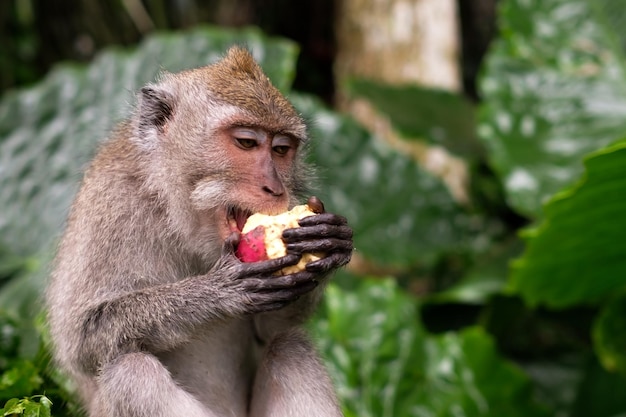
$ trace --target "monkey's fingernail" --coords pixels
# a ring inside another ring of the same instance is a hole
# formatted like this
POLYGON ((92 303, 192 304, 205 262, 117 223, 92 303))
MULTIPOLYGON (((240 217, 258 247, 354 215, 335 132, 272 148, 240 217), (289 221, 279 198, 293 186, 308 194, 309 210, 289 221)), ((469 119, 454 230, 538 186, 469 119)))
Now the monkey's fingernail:
POLYGON ((310 210, 317 214, 320 214, 325 212, 324 206, 322 202, 319 198, 315 196, 310 196, 307 202, 307 206, 308 206, 310 210))

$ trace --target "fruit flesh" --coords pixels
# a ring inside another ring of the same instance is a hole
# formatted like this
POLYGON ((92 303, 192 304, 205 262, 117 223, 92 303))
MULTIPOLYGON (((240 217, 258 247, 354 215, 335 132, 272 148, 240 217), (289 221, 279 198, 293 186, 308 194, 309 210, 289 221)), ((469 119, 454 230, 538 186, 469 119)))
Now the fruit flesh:
MULTIPOLYGON (((286 248, 282 238, 282 231, 288 228, 299 228, 298 219, 317 214, 306 205, 300 205, 287 212, 272 216, 259 213, 254 214, 248 218, 242 230, 242 236, 236 253, 239 259, 245 262, 254 262, 269 259, 275 259, 286 255, 286 248)), ((320 259, 323 255, 319 253, 304 253, 301 258, 298 264, 286 267, 281 270, 279 274, 284 275, 294 273, 304 270, 307 263, 320 259)))

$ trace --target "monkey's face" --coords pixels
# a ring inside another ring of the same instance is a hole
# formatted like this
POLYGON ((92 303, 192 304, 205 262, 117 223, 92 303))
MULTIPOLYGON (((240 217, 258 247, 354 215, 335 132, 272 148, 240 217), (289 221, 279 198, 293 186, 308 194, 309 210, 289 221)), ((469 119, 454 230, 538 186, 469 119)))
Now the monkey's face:
POLYGON ((252 213, 277 214, 288 210, 293 197, 292 180, 294 167, 300 140, 287 134, 271 132, 255 126, 235 125, 222 130, 218 137, 219 147, 223 150, 222 157, 225 163, 226 179, 223 184, 226 194, 222 200, 224 204, 217 210, 217 225, 220 237, 224 239, 232 232, 241 231, 246 220, 252 213))

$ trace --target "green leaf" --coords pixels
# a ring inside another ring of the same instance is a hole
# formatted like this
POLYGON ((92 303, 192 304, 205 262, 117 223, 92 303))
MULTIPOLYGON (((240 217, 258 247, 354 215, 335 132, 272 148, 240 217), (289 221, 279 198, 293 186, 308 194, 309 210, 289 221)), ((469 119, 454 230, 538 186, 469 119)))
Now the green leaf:
POLYGON ((11 368, 0 374, 0 400, 20 396, 26 394, 31 394, 40 388, 43 381, 38 369, 33 362, 23 359, 16 359, 12 364, 11 368))
POLYGON ((471 328, 458 334, 451 333, 435 338, 430 347, 431 356, 427 359, 432 380, 428 384, 430 393, 424 394, 433 401, 441 411, 436 415, 454 416, 458 415, 477 416, 529 416, 550 415, 546 411, 534 403, 531 386, 526 375, 517 367, 499 357, 493 340, 480 328, 471 328), (459 414, 457 409, 465 410, 464 414, 459 414))
POLYGON ((340 213, 348 218, 354 230, 356 251, 368 259, 383 265, 405 267, 420 262, 430 263, 443 252, 467 249, 474 233, 484 227, 483 219, 469 215, 453 199, 441 181, 423 170, 409 156, 401 154, 380 141, 353 121, 328 110, 310 97, 293 94, 291 98, 299 110, 312 122, 312 159, 319 168, 320 184, 316 192, 325 203, 328 209, 340 213))
POLYGON ((370 101, 377 110, 385 114, 397 130, 405 137, 424 140, 432 144, 440 145, 458 154, 474 155, 479 152, 475 129, 474 106, 461 95, 444 90, 428 89, 413 85, 393 86, 380 84, 370 80, 354 79, 347 83, 347 92, 353 96, 362 97, 370 101))
POLYGON ((626 351, 623 346, 626 346, 626 293, 622 293, 612 298, 608 303, 604 305, 594 324, 593 331, 593 336, 595 351, 598 356, 599 360, 606 369, 613 372, 618 371, 626 375, 626 351))
POLYGON ((490 162, 505 186, 509 203, 519 212, 531 217, 539 217, 544 200, 573 181, 582 171, 583 156, 612 142, 626 132, 626 87, 623 26, 616 23, 626 17, 626 10, 620 2, 585 0, 506 0, 500 6, 499 21, 501 29, 499 39, 493 43, 480 84, 484 101, 479 114, 479 135, 488 149, 490 162))
POLYGON ((100 142, 114 125, 129 114, 135 91, 147 82, 153 81, 161 70, 175 71, 207 64, 217 60, 231 44, 246 44, 276 85, 283 90, 288 89, 294 76, 297 48, 292 42, 269 38, 254 29, 232 31, 202 27, 183 33, 155 35, 147 39, 135 50, 108 49, 102 53, 87 67, 66 65, 55 68, 43 81, 31 88, 5 95, 0 103, 0 199, 3 205, 0 211, 0 241, 13 253, 19 256, 35 255, 43 258, 38 270, 10 283, 0 294, 0 305, 29 317, 35 316, 42 306, 37 300, 43 288, 52 246, 59 235, 84 167, 100 142))
POLYGON ((51 417, 51 402, 47 397, 42 395, 43 396, 32 396, 34 397, 20 399, 14 398, 8 401, 3 409, 0 409, 2 416, 9 416, 18 415, 26 417, 51 417))
POLYGON ((608 296, 626 284, 626 262, 624 256, 626 252, 626 217, 626 198, 626 142, 621 142, 593 154, 585 160, 586 176, 580 183, 566 191, 557 194, 545 207, 545 219, 539 227, 525 231, 527 247, 523 256, 513 264, 509 286, 512 291, 520 294, 532 305, 542 303, 555 307, 565 307, 581 303, 590 304, 608 296))
POLYGON ((23 407, 20 402, 20 400, 16 398, 12 398, 6 402, 4 408, 0 409, 0 412, 3 412, 2 416, 9 416, 12 414, 18 414, 22 412, 23 411, 23 407))
POLYGON ((328 287, 322 312, 314 323, 314 333, 336 384, 346 415, 363 417, 428 416, 446 417, 461 416, 544 416, 548 414, 533 401, 530 382, 520 369, 499 357, 492 339, 479 328, 471 328, 463 332, 432 336, 426 333, 419 322, 416 303, 391 280, 367 280, 349 291, 345 291, 334 285, 328 287))
POLYGON ((134 51, 110 49, 102 53, 87 67, 65 65, 57 68, 45 79, 34 87, 5 96, 0 103, 0 182, 0 201, 4 202, 0 215, 0 235, 3 242, 16 254, 32 254, 47 248, 51 240, 57 237, 84 166, 94 152, 97 144, 121 118, 128 116, 135 91, 147 82, 153 81, 161 70, 173 72, 210 63, 219 58, 231 44, 246 44, 277 86, 284 90, 289 88, 295 69, 296 46, 290 42, 266 37, 256 30, 227 31, 210 28, 198 28, 185 33, 161 34, 150 37, 134 51))

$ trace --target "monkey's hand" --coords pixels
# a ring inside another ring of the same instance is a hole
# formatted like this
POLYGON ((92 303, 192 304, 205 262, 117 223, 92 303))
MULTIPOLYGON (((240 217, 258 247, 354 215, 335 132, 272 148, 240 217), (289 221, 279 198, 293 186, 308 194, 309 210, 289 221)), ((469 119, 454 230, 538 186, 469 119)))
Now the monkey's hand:
POLYGON ((296 300, 301 296, 313 290, 319 284, 315 279, 318 274, 314 271, 303 271, 286 275, 277 274, 283 268, 297 264, 301 257, 300 253, 289 253, 282 257, 262 261, 246 263, 240 261, 235 255, 235 249, 239 243, 240 235, 234 232, 226 240, 223 247, 221 259, 214 269, 219 276, 219 271, 229 271, 226 275, 231 278, 221 284, 231 287, 237 295, 243 297, 246 313, 259 313, 279 309, 296 300))
POLYGON ((325 212, 323 203, 316 197, 311 197, 307 204, 318 214, 302 218, 298 222, 300 227, 283 230, 282 238, 286 244, 287 254, 318 253, 325 253, 324 258, 306 264, 306 271, 320 275, 345 265, 350 261, 353 249, 352 230, 348 225, 346 219, 339 215, 325 212))

